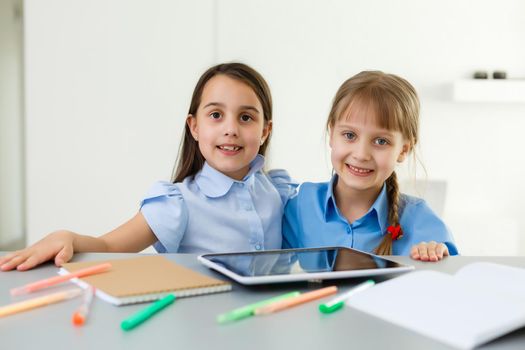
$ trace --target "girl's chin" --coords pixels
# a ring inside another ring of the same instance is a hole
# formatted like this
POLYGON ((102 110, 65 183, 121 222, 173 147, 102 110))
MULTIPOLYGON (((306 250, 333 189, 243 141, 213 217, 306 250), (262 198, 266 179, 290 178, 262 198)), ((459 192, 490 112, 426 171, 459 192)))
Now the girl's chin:
POLYGON ((370 178, 357 177, 347 173, 342 176, 338 174, 339 178, 338 182, 338 186, 342 186, 348 190, 359 191, 377 190, 377 189, 382 187, 382 185, 378 185, 372 182, 370 178))

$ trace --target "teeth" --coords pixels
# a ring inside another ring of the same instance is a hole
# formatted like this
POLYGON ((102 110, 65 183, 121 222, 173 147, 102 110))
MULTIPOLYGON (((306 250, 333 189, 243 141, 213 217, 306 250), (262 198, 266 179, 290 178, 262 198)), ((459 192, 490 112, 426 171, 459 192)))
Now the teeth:
POLYGON ((219 146, 220 149, 227 151, 236 151, 240 149, 240 147, 236 146, 219 146))
POLYGON ((370 170, 357 168, 353 166, 349 165, 348 166, 349 168, 354 171, 360 173, 368 173, 372 171, 370 170))

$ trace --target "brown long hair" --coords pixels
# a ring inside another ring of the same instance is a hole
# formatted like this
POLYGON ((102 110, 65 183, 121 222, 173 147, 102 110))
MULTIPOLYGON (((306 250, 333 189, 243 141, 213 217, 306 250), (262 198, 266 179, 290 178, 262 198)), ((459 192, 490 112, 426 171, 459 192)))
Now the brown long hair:
MULTIPOLYGON (((411 151, 418 142, 419 126, 419 115, 420 103, 414 87, 406 80, 398 76, 377 71, 363 71, 344 82, 336 93, 326 125, 328 132, 332 129, 336 121, 345 116, 353 104, 365 104, 374 110, 378 125, 382 128, 401 132, 404 139, 409 141, 411 151)), ((388 218, 389 225, 394 226, 399 225, 400 195, 397 177, 395 170, 386 181, 387 194, 389 207, 388 218)), ((381 255, 392 255, 392 238, 390 234, 385 233, 381 242, 375 249, 375 253, 381 255)))
MULTIPOLYGON (((202 93, 207 82, 214 77, 218 75, 224 75, 237 80, 247 85, 254 91, 262 106, 265 125, 272 120, 272 99, 269 87, 265 80, 256 70, 245 64, 234 62, 216 65, 204 72, 198 81, 193 92, 188 114, 195 116, 201 102, 202 93)), ((199 149, 198 144, 192 136, 188 125, 185 122, 185 129, 182 142, 179 148, 176 164, 172 178, 172 183, 181 182, 187 177, 195 175, 201 170, 204 164, 205 160, 199 149)), ((271 133, 271 130, 264 143, 259 149, 258 153, 264 156, 269 145, 271 133)))

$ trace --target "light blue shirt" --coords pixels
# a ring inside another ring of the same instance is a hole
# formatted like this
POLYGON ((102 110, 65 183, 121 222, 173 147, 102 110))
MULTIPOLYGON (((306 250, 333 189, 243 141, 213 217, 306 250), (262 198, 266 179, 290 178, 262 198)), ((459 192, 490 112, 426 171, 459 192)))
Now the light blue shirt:
POLYGON ((267 174, 262 171, 264 164, 264 157, 258 155, 250 165, 250 171, 242 181, 232 179, 205 163, 201 171, 194 176, 185 178, 181 184, 162 181, 155 183, 141 203, 141 212, 159 241, 154 246, 159 253, 209 253, 277 249, 281 248, 282 242, 281 226, 284 206, 291 195, 296 193, 297 184, 292 182, 287 172, 283 170, 272 170, 267 174))
MULTIPOLYGON (((380 242, 388 227, 388 199, 385 185, 374 203, 365 215, 352 223, 339 213, 333 193, 333 186, 337 178, 336 174, 329 183, 306 183, 302 184, 297 195, 290 199, 286 205, 283 223, 283 248, 292 248, 334 246, 343 246, 369 252, 373 252, 380 242)), ((393 242, 393 255, 409 255, 412 246, 423 241, 434 241, 446 244, 451 255, 458 254, 452 235, 441 219, 434 213, 423 199, 401 194, 400 203, 400 224, 403 230, 403 237, 393 242)))

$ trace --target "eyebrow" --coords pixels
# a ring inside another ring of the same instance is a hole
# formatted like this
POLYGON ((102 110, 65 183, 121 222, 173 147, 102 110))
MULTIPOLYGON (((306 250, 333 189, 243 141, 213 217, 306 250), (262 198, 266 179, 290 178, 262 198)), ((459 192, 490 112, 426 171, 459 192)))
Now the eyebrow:
MULTIPOLYGON (((391 137, 395 135, 394 134, 391 130, 385 129, 380 128, 374 131, 375 134, 383 134, 391 137)), ((334 128, 341 129, 353 129, 355 128, 351 125, 347 124, 339 124, 334 128)))
MULTIPOLYGON (((240 109, 247 110, 252 110, 259 114, 260 114, 260 112, 256 107, 249 105, 242 105, 241 104, 240 109)), ((211 102, 207 104, 202 108, 206 108, 210 106, 216 106, 224 108, 226 107, 225 104, 217 102, 211 102)))

